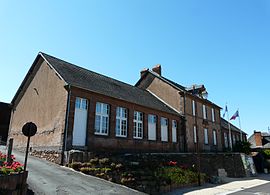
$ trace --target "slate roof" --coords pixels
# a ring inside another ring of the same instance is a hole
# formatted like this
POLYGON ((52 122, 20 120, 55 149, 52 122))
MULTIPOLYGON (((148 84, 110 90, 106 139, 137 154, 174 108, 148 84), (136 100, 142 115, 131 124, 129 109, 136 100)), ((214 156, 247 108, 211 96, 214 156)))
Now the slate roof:
POLYGON ((176 112, 165 104, 152 95, 150 92, 114 79, 97 73, 78 66, 62 60, 44 53, 40 53, 45 59, 60 75, 66 82, 72 86, 80 88, 115 98, 126 101, 131 102, 143 106, 166 112, 177 115, 181 115, 176 112))
MULTIPOLYGON (((226 129, 230 128, 228 126, 228 121, 224 119, 221 117, 221 127, 226 129)), ((236 127, 232 124, 230 123, 231 130, 233 131, 240 132, 240 129, 236 127)), ((243 131, 242 132, 243 134, 247 134, 243 131)))

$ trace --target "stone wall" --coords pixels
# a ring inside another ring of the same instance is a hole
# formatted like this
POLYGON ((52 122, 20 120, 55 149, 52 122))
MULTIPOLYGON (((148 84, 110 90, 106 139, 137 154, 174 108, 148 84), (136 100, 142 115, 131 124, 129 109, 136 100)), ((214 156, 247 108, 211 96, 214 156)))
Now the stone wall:
MULTIPOLYGON (((165 163, 163 162, 177 161, 178 165, 186 165, 191 168, 194 164, 194 168, 197 169, 199 162, 200 170, 201 172, 205 173, 209 176, 218 176, 218 169, 224 169, 227 173, 228 177, 235 177, 235 178, 248 176, 244 168, 240 153, 202 153, 198 155, 193 153, 154 153, 150 154, 139 154, 111 155, 106 157, 114 158, 116 161, 120 161, 124 163, 139 162, 142 167, 145 163, 149 164, 165 163)), ((100 156, 104 156, 104 154, 85 153, 78 151, 67 152, 66 156, 69 162, 87 162, 96 155, 100 156)))

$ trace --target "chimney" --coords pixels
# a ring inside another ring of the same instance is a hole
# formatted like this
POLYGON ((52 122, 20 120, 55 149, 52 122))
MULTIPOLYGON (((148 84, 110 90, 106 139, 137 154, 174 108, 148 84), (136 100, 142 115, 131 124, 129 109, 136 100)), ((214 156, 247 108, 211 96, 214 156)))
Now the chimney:
POLYGON ((140 71, 140 74, 141 78, 147 73, 149 69, 144 68, 144 69, 140 71))
POLYGON ((262 146, 262 139, 261 132, 258 132, 254 131, 254 137, 256 146, 262 146))
POLYGON ((152 71, 156 73, 161 76, 161 66, 162 65, 158 64, 152 68, 152 71))

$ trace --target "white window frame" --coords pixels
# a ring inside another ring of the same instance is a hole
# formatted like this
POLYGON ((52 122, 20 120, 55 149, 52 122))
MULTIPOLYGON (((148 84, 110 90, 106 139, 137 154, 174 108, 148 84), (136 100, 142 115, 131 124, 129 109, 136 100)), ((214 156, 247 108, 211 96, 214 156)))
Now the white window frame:
POLYGON ((215 145, 216 147, 217 143, 217 132, 214 128, 213 133, 213 145, 215 145))
POLYGON ((196 116, 196 109, 195 100, 192 100, 192 112, 193 116, 196 116))
POLYGON ((168 119, 163 117, 161 117, 161 141, 166 142, 168 142, 168 119))
POLYGON ((228 140, 228 136, 226 132, 224 132, 224 144, 225 148, 228 148, 229 146, 228 140))
POLYGON ((208 133, 208 129, 206 128, 204 128, 204 144, 208 145, 209 144, 208 133))
POLYGON ((76 97, 75 104, 75 108, 83 110, 87 110, 88 108, 88 100, 80 97, 76 97))
POLYGON ((172 141, 173 143, 177 143, 177 121, 176 120, 172 120, 172 141))
POLYGON ((133 121, 134 125, 133 132, 133 138, 136 139, 143 139, 143 113, 138 111, 134 111, 134 117, 133 121), (141 137, 140 135, 141 133, 141 137))
POLYGON ((96 104, 95 122, 95 134, 98 135, 108 135, 109 131, 109 114, 110 108, 109 104, 98 102, 96 104), (107 118, 107 122, 104 130, 103 129, 104 119, 105 121, 105 123, 107 118), (101 117, 100 118, 99 124, 97 124, 97 116, 101 117), (98 106, 100 106, 100 111, 98 111, 98 106), (106 113, 104 113, 104 109, 106 109, 106 113), (103 108, 106 107, 108 108, 103 108), (98 130, 97 128, 98 126, 98 130))
POLYGON ((215 112, 214 108, 211 109, 212 113, 212 122, 215 122, 215 112))
POLYGON ((127 118, 127 109, 123 107, 117 107, 116 110, 116 118, 115 131, 116 137, 127 137, 127 127, 128 123, 127 118), (119 120, 119 124, 117 124, 118 122, 119 120))
POLYGON ((195 124, 193 127, 193 139, 194 143, 197 143, 197 128, 195 124))
POLYGON ((157 120, 157 116, 152 114, 149 114, 148 117, 148 140, 152 140, 154 141, 156 140, 157 120))
POLYGON ((205 104, 204 106, 203 104, 203 119, 207 119, 206 108, 205 104))

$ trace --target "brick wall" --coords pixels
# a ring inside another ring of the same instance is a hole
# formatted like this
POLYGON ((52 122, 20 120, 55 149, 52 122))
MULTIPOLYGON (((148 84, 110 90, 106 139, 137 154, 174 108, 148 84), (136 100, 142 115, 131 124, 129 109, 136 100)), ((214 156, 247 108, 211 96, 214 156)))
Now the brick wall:
POLYGON ((75 108, 75 101, 76 97, 86 98, 89 102, 88 113, 87 136, 86 144, 88 151, 107 151, 138 152, 140 151, 177 152, 182 150, 179 140, 183 140, 181 128, 182 128, 181 120, 180 116, 167 113, 127 102, 126 101, 113 98, 103 95, 76 88, 71 88, 70 108, 69 121, 68 125, 67 148, 72 150, 72 138, 75 108), (95 135, 94 131, 95 115, 96 102, 106 103, 110 105, 109 126, 109 131, 108 136, 100 135, 95 135), (128 130, 126 138, 116 137, 115 134, 116 112, 116 107, 118 106, 127 108, 128 112, 128 130), (133 116, 135 110, 143 113, 143 140, 133 139, 133 116), (157 116, 157 141, 148 141, 148 114, 153 114, 157 116), (168 142, 162 142, 161 139, 160 117, 164 117, 169 120, 168 131, 168 142), (172 143, 172 120, 177 120, 177 143, 172 143))
POLYGON ((201 151, 221 151, 223 147, 222 148, 220 117, 220 108, 212 104, 208 101, 200 99, 188 94, 179 94, 180 91, 167 83, 156 77, 152 78, 151 74, 148 74, 145 80, 141 81, 140 86, 145 87, 168 104, 181 113, 185 115, 186 123, 186 134, 187 150, 191 152, 195 150, 194 138, 193 133, 193 125, 197 124, 199 147, 201 151), (204 128, 208 128, 208 136, 209 144, 204 144, 204 128), (196 117, 193 116, 192 111, 192 100, 195 100, 197 109, 196 117), (207 118, 205 121, 203 118, 203 114, 202 107, 204 103, 207 109, 207 118), (213 145, 213 130, 216 130, 217 134, 217 145, 213 145), (215 116, 215 122, 212 121, 212 108, 214 108, 215 116))

